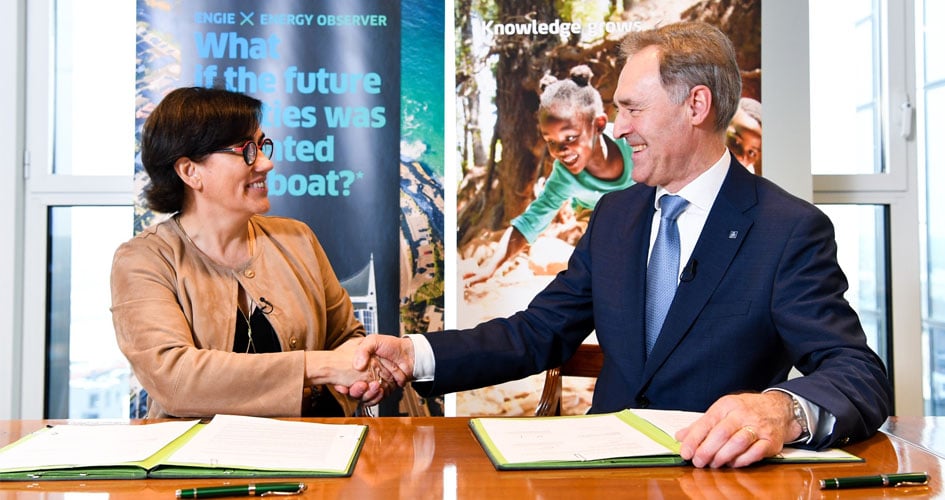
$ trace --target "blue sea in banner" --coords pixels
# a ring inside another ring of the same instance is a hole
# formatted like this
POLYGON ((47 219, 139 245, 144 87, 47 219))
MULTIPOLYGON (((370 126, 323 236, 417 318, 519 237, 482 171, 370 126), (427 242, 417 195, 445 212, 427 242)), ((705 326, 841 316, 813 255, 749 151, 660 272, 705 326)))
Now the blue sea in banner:
POLYGON ((418 0, 406 0, 402 2, 401 93, 402 118, 401 125, 402 144, 401 155, 412 160, 419 160, 430 168, 437 177, 443 177, 445 140, 443 131, 444 123, 444 3, 418 0))
POLYGON ((442 311, 443 305, 442 275, 444 234, 443 187, 445 140, 444 128, 445 80, 444 46, 445 40, 445 8, 443 3, 418 0, 404 0, 402 5, 401 86, 401 163, 402 167, 401 190, 403 196, 411 198, 412 204, 401 202, 405 228, 402 234, 412 254, 410 260, 415 273, 408 281, 416 283, 418 274, 424 274, 424 267, 438 267, 440 272, 420 278, 439 290, 432 296, 427 292, 413 293, 408 289, 402 298, 405 307, 402 311, 402 332, 415 333, 432 328, 442 328, 443 324, 422 326, 412 325, 410 309, 415 314, 427 314, 420 311, 431 305, 442 311), (421 256, 432 247, 437 247, 435 263, 424 262, 421 256), (413 233, 429 234, 424 243, 412 238, 413 233), (411 214, 412 206, 422 213, 421 222, 411 214), (420 224, 423 228, 408 227, 420 224))

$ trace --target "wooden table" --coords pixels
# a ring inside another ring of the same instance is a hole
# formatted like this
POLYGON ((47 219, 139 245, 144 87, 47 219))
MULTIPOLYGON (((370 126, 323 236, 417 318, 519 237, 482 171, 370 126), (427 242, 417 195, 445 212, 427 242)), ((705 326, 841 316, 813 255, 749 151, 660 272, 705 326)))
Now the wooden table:
MULTIPOLYGON (((497 472, 469 430, 467 418, 384 418, 313 420, 340 423, 360 423, 369 425, 366 441, 353 475, 349 478, 305 479, 308 489, 302 497, 366 499, 427 498, 461 499, 498 498, 586 499, 593 498, 674 498, 707 499, 751 498, 769 499, 796 498, 925 498, 945 495, 942 457, 926 450, 930 447, 921 437, 931 420, 920 418, 891 418, 880 433, 867 441, 849 446, 847 450, 865 459, 865 463, 763 465, 740 469, 707 470, 690 467, 665 467, 588 470, 497 472), (819 480, 824 478, 927 470, 932 478, 928 487, 833 490, 819 490, 819 480)), ((172 499, 177 488, 226 484, 226 480, 147 480, 0 482, 0 499, 63 499, 73 493, 106 493, 94 498, 172 499)), ((63 421, 0 421, 0 447, 48 424, 63 421)), ((73 423, 108 425, 102 421, 69 421, 73 423)))

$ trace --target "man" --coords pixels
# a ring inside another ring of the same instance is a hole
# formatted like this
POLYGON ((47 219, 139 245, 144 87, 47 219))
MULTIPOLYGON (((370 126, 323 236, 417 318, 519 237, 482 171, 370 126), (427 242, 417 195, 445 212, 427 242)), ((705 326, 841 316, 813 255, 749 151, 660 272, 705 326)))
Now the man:
POLYGON ((745 466, 780 452, 785 443, 817 449, 871 436, 891 412, 891 388, 881 361, 867 345, 859 320, 842 296, 848 284, 837 263, 833 227, 823 212, 741 167, 725 147, 726 128, 738 105, 741 83, 731 43, 718 29, 702 23, 682 23, 628 35, 623 46, 627 58, 613 99, 618 108, 613 133, 633 147, 633 187, 603 196, 566 269, 522 311, 468 330, 402 338, 371 336, 362 343, 354 362, 360 368, 371 354, 397 364, 422 393, 436 394, 464 390, 522 377, 563 363, 593 329, 606 356, 595 390, 592 413, 640 407, 705 411, 705 415, 677 435, 683 457, 698 467, 745 466), (671 254, 670 297, 664 323, 659 327, 658 291, 646 288, 662 280, 653 268, 664 263, 671 254), (672 219, 660 219, 671 204, 684 207, 671 236, 672 219), (804 376, 786 379, 793 366, 804 376))

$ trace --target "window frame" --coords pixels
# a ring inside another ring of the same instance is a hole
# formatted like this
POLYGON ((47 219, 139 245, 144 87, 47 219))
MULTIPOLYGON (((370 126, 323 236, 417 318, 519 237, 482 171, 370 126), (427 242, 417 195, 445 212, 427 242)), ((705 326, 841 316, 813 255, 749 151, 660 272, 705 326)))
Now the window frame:
POLYGON ((881 173, 845 175, 813 175, 814 193, 848 192, 871 193, 915 193, 916 185, 914 181, 916 169, 915 158, 915 91, 915 57, 914 38, 910 36, 913 29, 913 0, 888 2, 880 0, 880 4, 886 4, 884 20, 886 30, 881 42, 881 70, 886 77, 880 80, 883 87, 881 103, 883 150, 885 171, 881 173), (899 160, 911 156, 911 161, 899 160))
POLYGON ((30 2, 26 7, 26 81, 31 91, 26 98, 25 147, 29 161, 25 168, 24 236, 22 240, 23 283, 22 360, 20 375, 20 418, 45 418, 46 379, 47 297, 48 212, 54 206, 131 206, 134 200, 133 165, 129 157, 128 176, 80 175, 52 174, 55 80, 55 54, 54 0, 30 2))
POLYGON ((915 126, 915 71, 914 0, 901 2, 885 2, 884 26, 886 31, 882 41, 883 94, 882 113, 885 173, 838 175, 812 175, 813 203, 885 205, 889 207, 889 226, 887 230, 891 282, 889 284, 888 297, 891 314, 888 351, 895 397, 895 415, 924 415, 923 387, 929 383, 923 372, 927 363, 922 350, 920 244, 918 172, 915 126), (903 126, 909 133, 903 136, 903 126))

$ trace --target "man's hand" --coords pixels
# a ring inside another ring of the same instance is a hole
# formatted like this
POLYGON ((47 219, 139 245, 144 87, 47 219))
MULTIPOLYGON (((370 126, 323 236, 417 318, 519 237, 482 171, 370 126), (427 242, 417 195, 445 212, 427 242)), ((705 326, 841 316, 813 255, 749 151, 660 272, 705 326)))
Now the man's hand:
MULTIPOLYGON (((384 373, 389 373, 392 378, 390 382, 402 387, 413 377, 414 355, 412 342, 407 338, 388 335, 374 334, 367 337, 358 345, 352 359, 353 369, 361 371, 368 370, 373 364, 382 368, 384 373)), ((356 398, 364 400, 374 395, 372 384, 357 382, 347 387, 335 387, 338 391, 356 398)))
POLYGON ((415 359, 412 341, 405 337, 399 337, 388 335, 370 335, 358 347, 353 359, 354 369, 364 369, 373 358, 378 360, 397 377, 398 385, 403 386, 408 380, 413 378, 413 371, 415 359))
POLYGON ((785 442, 790 442, 800 435, 801 429, 793 419, 791 395, 778 391, 770 391, 762 394, 750 393, 724 396, 714 403, 701 418, 685 429, 678 432, 675 437, 681 444, 680 454, 684 459, 692 461, 693 466, 718 468, 723 466, 742 467, 780 453, 785 442))
POLYGON ((396 385, 403 385, 397 380, 403 380, 407 377, 394 365, 386 366, 376 359, 372 359, 358 367, 354 366, 354 359, 359 351, 359 346, 366 340, 362 338, 355 338, 349 340, 331 352, 340 359, 343 369, 338 369, 337 373, 347 375, 342 378, 335 377, 334 388, 339 392, 361 400, 365 406, 374 406, 393 391, 396 385), (351 387, 358 387, 357 391, 352 392, 351 387))

